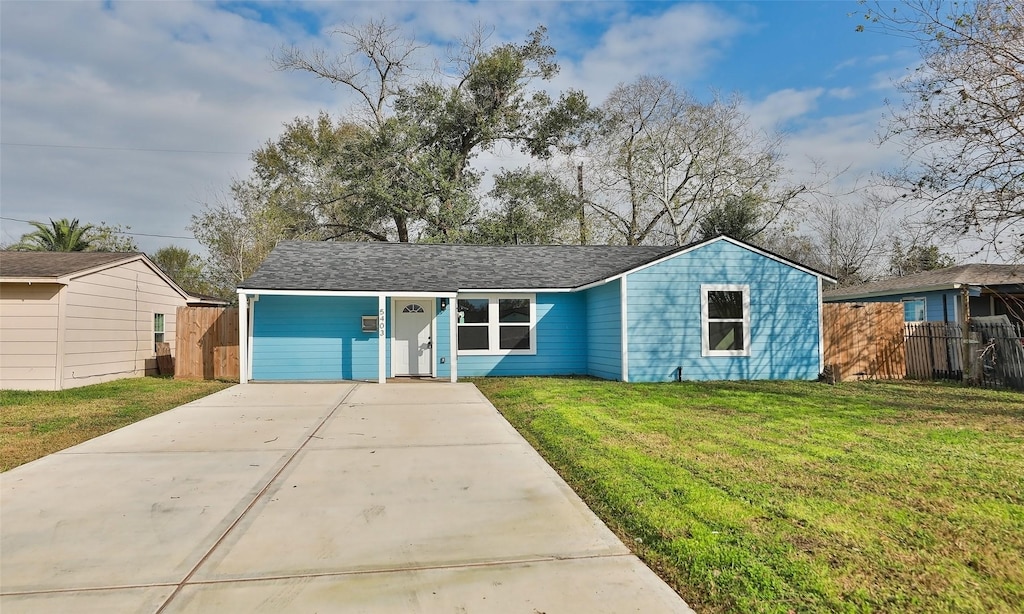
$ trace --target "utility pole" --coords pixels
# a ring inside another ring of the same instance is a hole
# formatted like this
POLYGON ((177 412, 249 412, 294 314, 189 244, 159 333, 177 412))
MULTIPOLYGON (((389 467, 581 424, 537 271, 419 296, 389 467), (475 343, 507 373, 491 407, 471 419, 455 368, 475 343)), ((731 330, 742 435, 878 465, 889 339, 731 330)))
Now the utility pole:
POLYGON ((586 227, 584 190, 583 181, 583 162, 578 164, 577 173, 577 183, 579 204, 578 211, 578 216, 580 236, 580 245, 586 245, 588 242, 586 227))

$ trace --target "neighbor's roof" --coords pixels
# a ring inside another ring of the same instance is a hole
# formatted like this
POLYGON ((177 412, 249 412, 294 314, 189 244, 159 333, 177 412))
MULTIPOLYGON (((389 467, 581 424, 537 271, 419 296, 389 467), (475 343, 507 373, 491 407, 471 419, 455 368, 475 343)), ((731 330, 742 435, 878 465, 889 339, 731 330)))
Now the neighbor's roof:
POLYGON ((133 259, 142 255, 138 253, 120 252, 54 252, 32 251, 0 251, 0 277, 5 278, 45 279, 50 278, 57 279, 119 261, 133 259))
MULTIPOLYGON (((502 245, 417 244, 403 243, 304 242, 292 241, 279 243, 255 273, 239 285, 239 289, 375 292, 454 292, 473 290, 556 289, 574 289, 611 278, 662 258, 717 239, 681 247, 652 246, 502 245)), ((823 275, 784 258, 766 254, 816 275, 823 275)), ((723 236, 718 238, 746 244, 723 236)))
POLYGON ((951 289, 955 289, 965 286, 992 286, 1024 284, 1024 265, 974 264, 968 264, 929 271, 836 289, 824 293, 824 300, 855 299, 900 294, 951 289))

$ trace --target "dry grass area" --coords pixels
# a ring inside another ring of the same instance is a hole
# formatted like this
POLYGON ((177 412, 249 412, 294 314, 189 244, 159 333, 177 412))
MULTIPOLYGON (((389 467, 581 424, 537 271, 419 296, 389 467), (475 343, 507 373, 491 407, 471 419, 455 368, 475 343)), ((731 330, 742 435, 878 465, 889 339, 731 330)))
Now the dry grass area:
POLYGON ((202 397, 233 385, 228 382, 143 377, 123 379, 112 382, 61 391, 0 391, 0 471, 4 471, 202 397))
POLYGON ((561 378, 479 379, 475 383, 613 529, 700 612, 902 611, 907 612, 1024 612, 1024 396, 1015 393, 911 382, 863 382, 831 386, 808 382, 766 382, 637 384, 561 378))

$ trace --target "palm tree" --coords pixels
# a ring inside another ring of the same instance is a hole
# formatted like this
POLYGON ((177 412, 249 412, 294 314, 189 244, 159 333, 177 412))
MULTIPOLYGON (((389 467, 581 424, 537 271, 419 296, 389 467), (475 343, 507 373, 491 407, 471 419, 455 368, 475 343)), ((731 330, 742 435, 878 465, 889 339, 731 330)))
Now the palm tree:
POLYGON ((10 249, 22 251, 39 251, 66 252, 87 251, 92 245, 93 237, 89 234, 95 227, 90 224, 80 225, 78 219, 69 220, 64 218, 55 221, 51 217, 49 226, 41 222, 28 222, 37 229, 22 236, 20 242, 10 249))

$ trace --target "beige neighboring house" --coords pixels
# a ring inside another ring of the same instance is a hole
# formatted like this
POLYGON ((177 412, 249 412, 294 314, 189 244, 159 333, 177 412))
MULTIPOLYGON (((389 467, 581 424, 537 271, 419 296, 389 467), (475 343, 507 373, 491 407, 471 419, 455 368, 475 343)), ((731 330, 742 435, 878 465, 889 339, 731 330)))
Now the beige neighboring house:
POLYGON ((59 390, 156 372, 156 342, 168 342, 174 356, 176 308, 199 301, 184 291, 142 253, 59 252, 20 252, 0 251, 0 389, 59 390))

